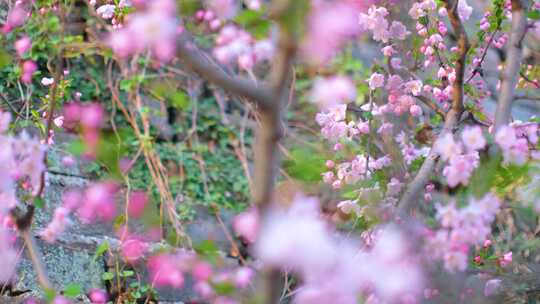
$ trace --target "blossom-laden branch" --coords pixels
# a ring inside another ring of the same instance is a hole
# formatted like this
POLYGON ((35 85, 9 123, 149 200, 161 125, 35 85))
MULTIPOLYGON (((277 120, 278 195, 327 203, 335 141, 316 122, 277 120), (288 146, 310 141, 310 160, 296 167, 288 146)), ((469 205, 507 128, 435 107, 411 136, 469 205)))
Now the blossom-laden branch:
MULTIPOLYGON (((456 62, 455 67, 456 78, 452 86, 452 101, 450 109, 446 114, 443 128, 439 136, 442 136, 452 131, 457 125, 460 117, 464 109, 463 101, 464 97, 464 76, 466 63, 466 59, 470 46, 467 34, 459 16, 458 9, 458 0, 448 0, 443 2, 448 12, 448 17, 453 28, 455 35, 457 38, 458 50, 457 52, 459 56, 456 62)), ((432 148, 415 177, 408 185, 398 204, 401 212, 410 212, 414 207, 419 194, 433 172, 439 157, 435 150, 432 148)))
MULTIPOLYGON (((180 60, 189 68, 198 74, 204 79, 217 85, 233 94, 245 97, 259 107, 260 113, 260 125, 256 134, 254 173, 254 185, 252 203, 261 210, 263 216, 270 207, 272 200, 278 170, 280 166, 279 143, 283 135, 282 118, 283 107, 287 105, 288 93, 288 86, 291 76, 292 66, 297 48, 296 40, 290 31, 282 26, 280 30, 280 37, 278 43, 279 51, 276 55, 271 73, 269 85, 258 85, 241 77, 228 75, 220 66, 211 62, 205 54, 197 48, 187 33, 183 34, 177 46, 178 50, 177 54, 180 60)), ((281 295, 281 272, 277 269, 268 269, 265 284, 266 303, 278 303, 281 295)), ((283 1, 275 1, 281 5, 283 5, 283 1)), ((276 19, 281 16, 272 16, 276 19)))
POLYGON ((516 85, 518 80, 522 57, 522 41, 525 35, 527 28, 527 22, 526 1, 516 0, 512 0, 512 19, 509 42, 507 48, 507 55, 501 81, 501 92, 498 101, 495 116, 495 130, 499 129, 502 126, 508 124, 511 116, 511 108, 514 98, 516 85))
POLYGON ((268 110, 274 107, 273 91, 265 86, 258 86, 253 82, 242 77, 229 75, 218 65, 210 60, 210 56, 206 54, 195 45, 189 33, 185 32, 180 37, 177 44, 177 56, 183 64, 206 80, 215 84, 226 90, 230 93, 247 98, 264 110, 268 110))

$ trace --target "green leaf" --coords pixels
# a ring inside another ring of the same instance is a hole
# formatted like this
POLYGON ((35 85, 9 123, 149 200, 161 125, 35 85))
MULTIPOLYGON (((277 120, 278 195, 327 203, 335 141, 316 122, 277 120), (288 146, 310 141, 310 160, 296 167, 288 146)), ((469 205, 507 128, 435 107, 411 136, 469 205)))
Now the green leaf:
POLYGON ((108 281, 113 279, 114 278, 114 274, 110 272, 105 272, 104 274, 103 272, 102 278, 104 281, 108 281))
POLYGON ((291 158, 284 162, 284 167, 287 173, 292 177, 301 181, 310 182, 317 182, 321 181, 321 175, 324 171, 325 165, 325 158, 321 154, 311 150, 299 148, 295 150, 291 151, 291 158))
POLYGON ((120 277, 130 277, 134 276, 135 272, 134 274, 134 271, 130 270, 126 270, 120 273, 120 277))
POLYGON ((172 94, 169 98, 171 102, 171 105, 178 109, 183 110, 184 110, 188 107, 190 102, 189 101, 190 99, 188 95, 183 91, 179 90, 172 94))
POLYGON ((39 197, 35 197, 33 200, 33 205, 38 208, 41 209, 44 207, 44 202, 43 198, 39 197))
POLYGON ((109 248, 109 244, 108 240, 107 240, 103 242, 96 248, 94 256, 94 260, 96 260, 104 254, 109 248))
POLYGON ((11 58, 9 54, 3 49, 0 49, 0 69, 1 69, 5 67, 11 62, 11 58))
POLYGON ((81 293, 82 289, 80 285, 73 283, 71 284, 70 284, 65 287, 63 292, 64 296, 71 298, 75 298, 82 294, 81 293))
POLYGON ((529 11, 527 16, 529 19, 536 20, 540 20, 540 10, 532 10, 534 11, 529 11))

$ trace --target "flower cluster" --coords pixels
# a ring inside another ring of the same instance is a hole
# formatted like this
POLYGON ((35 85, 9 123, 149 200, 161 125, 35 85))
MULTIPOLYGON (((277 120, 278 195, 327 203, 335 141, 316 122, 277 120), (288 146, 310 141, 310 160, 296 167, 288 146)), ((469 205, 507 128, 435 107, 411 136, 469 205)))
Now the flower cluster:
POLYGON ((467 268, 468 260, 468 251, 470 246, 483 244, 487 237, 491 232, 491 225, 500 209, 501 201, 494 195, 489 193, 480 199, 471 199, 466 207, 458 209, 454 201, 446 205, 437 204, 437 218, 442 228, 438 230, 427 238, 427 252, 435 259, 440 259, 444 260, 444 265, 447 270, 452 272, 457 271, 463 271, 467 268))
POLYGON ((181 250, 174 253, 161 253, 150 258, 148 262, 148 267, 152 284, 158 287, 162 287, 166 286, 174 288, 183 288, 185 281, 185 276, 190 273, 195 282, 194 289, 205 301, 212 301, 212 303, 239 303, 232 298, 220 295, 214 290, 214 286, 226 284, 242 289, 248 287, 254 275, 254 270, 248 267, 241 267, 234 269, 220 271, 216 271, 210 263, 198 257, 194 252, 185 250, 181 250))
POLYGON ((357 26, 358 14, 361 7, 352 3, 352 1, 347 1, 341 0, 332 2, 332 3, 321 1, 314 3, 310 14, 308 18, 308 30, 305 40, 301 46, 303 54, 314 64, 325 63, 338 51, 345 42, 361 32, 361 28, 357 26))
POLYGON ((447 165, 443 170, 443 174, 447 179, 448 184, 451 188, 457 186, 458 184, 467 185, 474 169, 478 167, 480 159, 478 151, 482 149, 487 145, 481 128, 477 126, 472 127, 466 127, 461 134, 462 141, 455 141, 454 137, 451 133, 447 133, 441 136, 435 143, 433 148, 441 157, 443 161, 448 161, 447 165))
POLYGON ((505 164, 512 163, 518 165, 523 165, 528 159, 530 151, 529 144, 536 145, 538 142, 538 123, 524 123, 516 122, 509 126, 502 126, 497 132, 495 136, 495 141, 502 150, 505 164))
POLYGON ((139 53, 146 50, 150 50, 155 58, 164 62, 171 60, 174 56, 176 48, 176 38, 180 28, 175 15, 176 11, 175 1, 169 0, 156 0, 148 3, 145 10, 131 14, 123 27, 112 32, 109 37, 108 43, 116 55, 123 58, 139 53))
POLYGON ((275 208, 262 224, 259 239, 255 247, 255 254, 264 264, 291 271, 301 276, 303 284, 295 295, 295 303, 356 303, 360 294, 371 295, 385 301, 392 302, 407 296, 416 295, 422 286, 422 276, 418 266, 410 255, 405 237, 393 226, 382 227, 383 232, 377 237, 371 250, 360 248, 353 242, 339 238, 331 231, 318 212, 318 203, 316 199, 298 195, 288 210, 275 208), (390 283, 387 278, 392 278, 390 283))
POLYGON ((239 67, 244 70, 249 71, 258 63, 265 61, 269 61, 273 56, 274 50, 274 44, 269 39, 265 39, 257 41, 247 32, 235 25, 230 24, 223 27, 215 39, 215 46, 213 50, 213 54, 220 63, 227 64, 236 61, 239 67))
POLYGON ((20 135, 16 137, 4 135, 0 135, 0 144, 2 148, 0 155, 0 169, 2 173, 0 175, 0 197, 3 202, 0 208, 2 214, 5 208, 11 208, 15 206, 17 202, 15 185, 18 183, 26 190, 31 191, 32 195, 36 195, 40 189, 41 185, 41 177, 45 169, 44 158, 44 154, 46 150, 46 146, 42 144, 37 140, 30 137, 24 130, 20 135))
POLYGON ((100 136, 100 129, 103 123, 104 115, 104 109, 100 104, 96 103, 83 104, 78 102, 72 102, 64 105, 64 120, 63 125, 66 130, 73 131, 78 127, 80 127, 80 132, 86 146, 86 156, 90 158, 94 157, 96 154, 100 136))

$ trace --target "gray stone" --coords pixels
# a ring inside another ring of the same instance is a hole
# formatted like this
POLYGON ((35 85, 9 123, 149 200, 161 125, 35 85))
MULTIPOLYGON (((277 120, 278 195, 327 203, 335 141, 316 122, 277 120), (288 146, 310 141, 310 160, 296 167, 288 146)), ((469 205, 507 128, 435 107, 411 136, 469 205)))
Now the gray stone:
MULTIPOLYGON (((102 280, 102 275, 105 270, 105 265, 103 259, 94 259, 94 251, 76 246, 71 246, 64 244, 48 244, 38 240, 37 243, 42 253, 44 265, 47 271, 50 280, 56 290, 62 290, 67 284, 79 284, 84 292, 92 288, 103 287, 102 280)), ((17 291, 31 290, 33 294, 41 296, 42 292, 36 277, 36 273, 30 259, 24 258, 18 263, 18 278, 14 286, 17 291)))

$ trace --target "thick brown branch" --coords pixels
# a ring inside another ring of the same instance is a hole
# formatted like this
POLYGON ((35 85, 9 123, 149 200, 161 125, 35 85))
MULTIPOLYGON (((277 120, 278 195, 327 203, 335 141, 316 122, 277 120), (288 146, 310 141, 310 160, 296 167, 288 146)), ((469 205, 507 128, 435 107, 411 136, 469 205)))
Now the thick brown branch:
MULTIPOLYGON (((467 35, 458 14, 457 10, 458 0, 446 0, 445 4, 451 24, 457 37, 458 50, 459 58, 455 65, 456 80, 454 82, 452 88, 452 102, 450 110, 446 113, 444 125, 439 137, 451 131, 456 127, 464 108, 463 104, 464 94, 464 76, 467 53, 470 47, 467 35)), ((438 156, 432 147, 432 149, 423 163, 416 176, 408 185, 404 193, 399 202, 399 208, 402 213, 408 213, 414 208, 416 200, 433 172, 438 159, 438 156)))
POLYGON ((177 53, 179 60, 185 64, 190 69, 206 80, 215 84, 221 87, 230 93, 244 97, 255 103, 262 109, 269 109, 273 107, 274 97, 271 90, 264 86, 257 86, 254 82, 238 76, 233 76, 228 74, 219 66, 208 59, 209 57, 204 55, 203 51, 198 48, 193 41, 188 33, 183 33, 180 38, 177 44, 177 53))
POLYGON ((520 0, 512 0, 512 22, 509 41, 507 48, 507 55, 502 76, 501 85, 501 91, 499 97, 495 114, 495 130, 504 125, 509 123, 511 115, 511 108, 514 98, 516 85, 519 77, 519 71, 521 66, 522 56, 522 41, 526 31, 527 23, 527 18, 526 9, 520 0))

